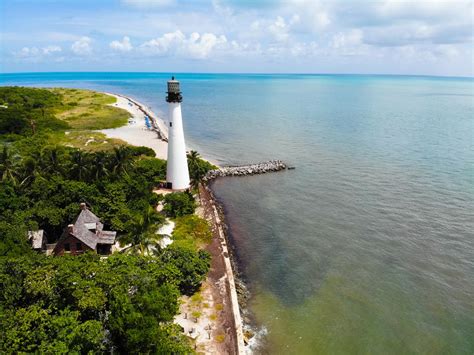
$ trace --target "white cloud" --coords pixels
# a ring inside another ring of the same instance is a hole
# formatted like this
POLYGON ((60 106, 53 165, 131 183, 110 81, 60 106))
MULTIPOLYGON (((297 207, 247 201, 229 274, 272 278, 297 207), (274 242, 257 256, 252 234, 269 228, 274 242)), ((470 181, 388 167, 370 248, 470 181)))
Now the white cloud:
POLYGON ((287 23, 285 21, 283 17, 279 16, 278 16, 275 22, 268 26, 268 30, 277 41, 283 41, 287 40, 289 36, 288 31, 289 33, 289 27, 287 23))
POLYGON ((278 42, 284 42, 288 40, 292 31, 294 27, 300 23, 300 16, 296 14, 291 15, 293 16, 288 16, 286 20, 284 16, 277 16, 275 20, 269 20, 264 18, 260 18, 251 22, 250 26, 250 30, 251 34, 246 36, 248 38, 257 38, 261 39, 274 40, 278 42))
POLYGON ((440 63, 440 71, 450 67, 472 73, 473 41, 473 0, 420 0, 415 2, 406 0, 281 0, 275 1, 205 0, 182 6, 184 0, 119 0, 120 5, 112 12, 99 11, 73 15, 44 24, 36 23, 36 37, 9 24, 3 34, 8 52, 24 62, 48 56, 51 64, 60 57, 74 54, 84 56, 93 53, 97 61, 91 61, 89 66, 105 64, 107 60, 134 67, 136 57, 146 65, 155 65, 155 59, 147 56, 163 56, 163 62, 189 69, 211 64, 198 63, 192 59, 210 58, 220 70, 228 69, 234 71, 251 69, 264 71, 272 66, 295 70, 321 69, 320 63, 345 63, 341 70, 377 70, 389 72, 398 70, 393 58, 402 58, 408 69, 411 63, 421 63, 420 58, 435 58, 432 63, 440 63), (81 37, 82 33, 100 33, 97 38, 81 37), (130 55, 110 57, 107 50, 130 55), (125 22, 128 36, 123 37, 125 22), (358 55, 353 61, 345 56, 358 55), (131 55, 138 51, 141 56, 131 55), (56 47, 47 43, 62 45, 56 47))
POLYGON ((175 54, 191 58, 202 59, 208 57, 213 50, 220 48, 227 44, 227 38, 223 35, 216 35, 212 33, 205 33, 201 35, 195 31, 188 37, 178 30, 170 33, 166 33, 160 37, 153 39, 142 44, 140 48, 147 53, 163 55, 166 54, 175 54))
POLYGON ((92 50, 91 43, 92 42, 91 38, 84 36, 77 41, 72 44, 71 49, 76 55, 80 55, 83 56, 91 54, 92 50))
POLYGON ((127 52, 131 51, 133 48, 132 43, 131 45, 130 38, 126 36, 124 37, 123 37, 122 41, 115 40, 113 41, 109 44, 110 48, 111 48, 118 51, 127 52))
POLYGON ((207 57, 215 47, 226 44, 228 39, 223 35, 217 36, 212 33, 206 33, 201 36, 198 32, 193 32, 190 37, 186 44, 187 48, 186 49, 189 54, 194 58, 198 58, 202 59, 207 57))
POLYGON ((42 49, 43 54, 48 55, 52 54, 56 52, 61 52, 62 50, 63 49, 59 46, 55 45, 51 45, 43 48, 42 49))
POLYGON ((40 48, 36 47, 23 47, 20 51, 16 52, 14 52, 14 55, 19 58, 32 59, 38 59, 38 60, 46 56, 50 56, 54 54, 54 53, 58 53, 62 51, 62 47, 55 45, 51 45, 44 47, 40 48))
POLYGON ((331 16, 331 11, 330 7, 329 2, 322 2, 318 0, 289 0, 284 2, 286 6, 287 11, 290 11, 298 15, 298 21, 302 20, 301 21, 303 25, 313 31, 319 31, 328 27, 332 23, 331 16))
POLYGON ((19 52, 15 53, 18 57, 26 58, 29 57, 34 57, 38 56, 41 52, 37 47, 23 47, 19 52))
POLYGON ((164 54, 180 46, 184 41, 186 37, 181 31, 177 30, 177 31, 171 33, 167 33, 158 38, 148 41, 139 46, 147 52, 157 54, 164 54))

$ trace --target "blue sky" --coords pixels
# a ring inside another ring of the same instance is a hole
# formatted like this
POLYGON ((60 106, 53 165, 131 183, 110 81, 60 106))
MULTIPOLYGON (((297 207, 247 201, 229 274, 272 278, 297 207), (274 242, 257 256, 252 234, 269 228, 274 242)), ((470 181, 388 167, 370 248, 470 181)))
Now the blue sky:
POLYGON ((308 0, 195 0, 1 0, 0 5, 0 72, 53 71, 124 71, 183 72, 366 73, 474 76, 473 28, 474 24, 473 13, 474 0, 425 1, 379 0, 336 0, 330 1, 308 0))

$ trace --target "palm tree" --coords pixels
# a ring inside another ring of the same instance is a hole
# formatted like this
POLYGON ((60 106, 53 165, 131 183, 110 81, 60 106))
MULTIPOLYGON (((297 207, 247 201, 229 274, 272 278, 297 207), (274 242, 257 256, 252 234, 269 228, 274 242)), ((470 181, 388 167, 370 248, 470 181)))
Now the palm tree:
POLYGON ((36 160, 32 157, 27 157, 27 158, 23 160, 20 175, 20 181, 21 179, 20 185, 21 187, 25 187, 29 186, 31 181, 32 181, 38 176, 37 167, 37 160, 36 160))
POLYGON ((88 155, 82 151, 81 150, 77 150, 73 152, 71 159, 73 164, 72 166, 71 173, 73 174, 73 178, 77 177, 79 179, 78 180, 82 181, 87 174, 89 170, 88 165, 88 155))
POLYGON ((4 144, 2 153, 0 156, 0 177, 3 182, 8 181, 12 181, 15 185, 17 181, 18 169, 18 156, 14 155, 10 149, 4 144))
POLYGON ((191 150, 187 155, 189 174, 190 172, 191 185, 197 188, 199 184, 202 180, 206 174, 207 172, 206 168, 201 164, 201 159, 199 154, 197 151, 191 150))
POLYGON ((44 149, 41 155, 41 164, 43 168, 44 171, 53 174, 59 172, 60 172, 61 167, 60 160, 59 155, 60 157, 60 149, 57 145, 53 147, 48 147, 44 149))
POLYGON ((94 178, 98 180, 99 179, 109 174, 108 165, 109 161, 108 160, 108 154, 103 151, 99 151, 94 154, 93 162, 92 167, 92 171, 91 173, 94 178))
POLYGON ((156 230, 159 225, 158 222, 161 222, 162 218, 155 211, 150 205, 144 210, 142 215, 135 218, 129 225, 129 233, 125 235, 121 238, 121 242, 130 245, 123 249, 124 253, 138 254, 143 255, 150 255, 161 249, 158 243, 161 238, 161 235, 156 234, 156 230))
POLYGON ((125 146, 122 146, 118 147, 114 147, 114 156, 112 164, 112 171, 117 174, 127 174, 128 169, 130 168, 133 162, 133 157, 131 154, 129 149, 125 146))

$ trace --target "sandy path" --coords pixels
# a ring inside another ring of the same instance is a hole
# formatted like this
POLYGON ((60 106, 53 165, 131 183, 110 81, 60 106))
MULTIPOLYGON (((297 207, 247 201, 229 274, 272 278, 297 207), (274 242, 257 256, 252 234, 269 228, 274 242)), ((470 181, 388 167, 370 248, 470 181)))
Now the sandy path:
MULTIPOLYGON (((139 107, 135 101, 133 102, 123 96, 107 93, 117 99, 117 103, 110 105, 127 110, 131 115, 132 119, 133 120, 126 125, 118 128, 101 130, 101 132, 107 135, 108 137, 121 139, 132 145, 139 146, 145 146, 154 150, 157 158, 163 159, 167 159, 167 143, 159 138, 156 132, 147 128, 145 124, 145 115, 139 108, 139 107)), ((165 122, 148 110, 148 115, 153 118, 163 133, 167 136, 167 131, 165 122)), ((145 105, 139 104, 143 107, 147 107, 145 105)))

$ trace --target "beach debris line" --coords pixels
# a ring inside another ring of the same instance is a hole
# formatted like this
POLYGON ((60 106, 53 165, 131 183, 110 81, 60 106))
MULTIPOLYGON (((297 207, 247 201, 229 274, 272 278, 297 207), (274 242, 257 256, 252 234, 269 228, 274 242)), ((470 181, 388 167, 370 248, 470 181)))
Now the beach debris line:
POLYGON ((270 172, 275 172, 285 170, 290 168, 282 161, 280 160, 272 160, 270 161, 253 164, 238 166, 234 166, 224 167, 217 169, 209 171, 203 179, 203 181, 209 181, 219 177, 232 176, 246 176, 251 175, 262 174, 270 172))
POLYGON ((152 113, 141 104, 130 98, 120 94, 116 94, 114 95, 119 96, 127 100, 130 106, 134 106, 133 105, 137 106, 138 110, 142 112, 145 117, 145 123, 148 129, 155 131, 157 134, 159 139, 165 142, 168 142, 167 132, 166 134, 162 128, 160 128, 160 127, 152 113))

